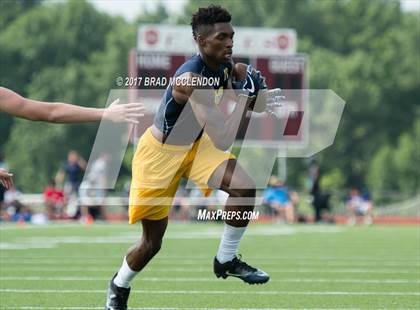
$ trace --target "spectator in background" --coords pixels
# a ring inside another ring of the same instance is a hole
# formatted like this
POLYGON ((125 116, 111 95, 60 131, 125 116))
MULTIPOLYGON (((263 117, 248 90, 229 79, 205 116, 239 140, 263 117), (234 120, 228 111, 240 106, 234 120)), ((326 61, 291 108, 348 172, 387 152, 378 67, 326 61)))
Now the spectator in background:
POLYGON ((71 194, 77 194, 81 183, 83 178, 83 173, 86 168, 86 163, 84 159, 80 157, 76 151, 72 150, 68 154, 67 161, 64 165, 63 168, 64 173, 66 182, 65 183, 65 192, 69 192, 71 194))
POLYGON ((78 209, 78 191, 83 178, 83 173, 86 168, 86 163, 83 158, 79 157, 79 155, 76 151, 72 150, 68 154, 67 161, 59 171, 56 178, 60 183, 64 183, 64 195, 68 198, 69 202, 67 208, 69 213, 73 216, 77 213, 78 209))
POLYGON ((11 221, 16 222, 31 222, 32 218, 32 212, 27 205, 21 204, 20 204, 16 211, 11 217, 11 221))
POLYGON ((320 183, 321 177, 321 173, 319 165, 314 161, 309 168, 309 175, 311 186, 310 193, 312 197, 312 205, 314 209, 314 213, 315 215, 314 219, 315 223, 325 222, 332 223, 334 222, 333 216, 331 214, 331 208, 329 202, 331 194, 322 191, 320 183))
POLYGON ((4 197, 4 201, 7 213, 10 219, 10 220, 18 222, 24 221, 28 223, 31 219, 32 214, 28 207, 21 202, 22 193, 13 185, 10 189, 5 192, 4 197))
POLYGON ((363 219, 364 224, 369 225, 373 224, 372 210, 373 212, 373 206, 368 193, 366 192, 363 196, 358 189, 354 188, 350 190, 348 199, 346 204, 348 210, 350 214, 349 223, 351 225, 355 225, 359 221, 357 221, 359 217, 363 219))
POLYGON ((6 206, 6 208, 11 208, 9 207, 15 208, 20 204, 20 200, 22 196, 22 192, 21 192, 14 186, 13 185, 10 189, 5 192, 4 197, 4 202, 6 206))
POLYGON ((84 222, 90 222, 89 218, 106 220, 106 212, 104 204, 105 203, 107 184, 107 165, 109 161, 109 156, 106 154, 101 154, 91 165, 88 170, 84 180, 79 189, 81 221, 84 222))
MULTIPOLYGON (((295 223, 294 206, 288 188, 285 186, 283 181, 279 179, 275 176, 271 176, 269 183, 269 187, 264 191, 263 196, 263 204, 267 205, 273 211, 275 216, 277 220, 285 219, 287 223, 295 223)), ((296 203, 297 201, 297 194, 292 194, 293 198, 296 203)))
POLYGON ((64 191, 56 187, 56 184, 54 180, 51 180, 47 187, 45 188, 44 193, 44 200, 47 212, 48 220, 61 219, 65 218, 65 205, 66 203, 65 198, 64 191))

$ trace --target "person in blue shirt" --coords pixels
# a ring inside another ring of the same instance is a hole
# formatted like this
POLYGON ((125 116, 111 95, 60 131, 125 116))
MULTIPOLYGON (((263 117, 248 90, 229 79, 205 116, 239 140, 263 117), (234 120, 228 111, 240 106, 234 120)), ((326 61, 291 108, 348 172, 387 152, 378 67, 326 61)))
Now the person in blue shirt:
POLYGON ((269 206, 276 216, 276 220, 281 220, 285 219, 287 223, 295 223, 294 206, 292 202, 291 195, 288 189, 284 184, 284 182, 275 176, 270 177, 269 187, 263 192, 263 203, 268 206, 269 206))

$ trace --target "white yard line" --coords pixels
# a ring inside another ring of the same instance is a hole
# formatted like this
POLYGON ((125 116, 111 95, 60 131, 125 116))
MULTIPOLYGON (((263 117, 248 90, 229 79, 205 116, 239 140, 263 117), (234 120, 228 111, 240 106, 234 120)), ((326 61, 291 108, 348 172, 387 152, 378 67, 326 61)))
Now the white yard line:
MULTIPOLYGON (((420 292, 361 292, 328 291, 247 291, 234 291, 228 290, 224 291, 216 290, 133 290, 132 293, 149 294, 155 294, 160 295, 164 294, 175 295, 229 295, 301 295, 339 295, 346 296, 353 295, 362 296, 366 295, 371 296, 420 296, 420 292)), ((81 290, 73 290, 65 289, 63 290, 47 289, 40 290, 36 289, 0 289, 0 292, 7 293, 25 293, 23 294, 32 293, 57 293, 62 294, 66 293, 70 294, 81 293, 89 294, 94 293, 106 294, 106 290, 89 290, 85 289, 81 290)))
MULTIPOLYGON (((285 278, 281 279, 271 279, 270 282, 285 283, 340 283, 363 284, 420 284, 420 280, 398 279, 356 279, 352 278, 348 279, 339 279, 317 278, 285 278)), ((0 281, 77 281, 89 281, 96 282, 108 281, 110 277, 55 277, 33 276, 4 276, 0 277, 0 281)), ((190 283, 201 282, 220 282, 220 279, 215 278, 191 277, 141 277, 140 282, 186 282, 190 283)))
MULTIPOLYGON (((121 244, 132 243, 139 240, 140 235, 133 233, 118 233, 111 236, 83 236, 79 235, 57 236, 42 236, 20 237, 14 239, 13 242, 0 242, 0 249, 8 249, 20 246, 30 246, 35 244, 41 246, 63 244, 71 244, 75 243, 80 244, 110 244, 108 243, 121 244)), ((289 227, 261 226, 248 229, 247 236, 255 236, 274 237, 294 234, 319 233, 340 233, 344 231, 341 227, 313 227, 309 229, 302 227, 289 227)), ((199 230, 193 231, 189 230, 181 231, 170 231, 165 235, 165 239, 220 239, 223 233, 221 227, 209 227, 203 230, 199 230)))

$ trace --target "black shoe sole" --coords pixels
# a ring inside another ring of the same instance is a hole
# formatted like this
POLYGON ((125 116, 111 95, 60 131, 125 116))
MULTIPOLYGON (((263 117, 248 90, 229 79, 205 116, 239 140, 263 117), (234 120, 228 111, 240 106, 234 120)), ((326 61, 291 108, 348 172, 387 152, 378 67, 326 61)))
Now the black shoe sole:
MULTIPOLYGON (((269 277, 260 281, 251 281, 246 278, 237 277, 233 276, 230 277, 232 277, 237 278, 241 280, 250 285, 259 284, 264 284, 268 282, 270 278, 269 277)), ((217 278, 221 278, 226 279, 230 275, 222 274, 215 274, 217 278)))

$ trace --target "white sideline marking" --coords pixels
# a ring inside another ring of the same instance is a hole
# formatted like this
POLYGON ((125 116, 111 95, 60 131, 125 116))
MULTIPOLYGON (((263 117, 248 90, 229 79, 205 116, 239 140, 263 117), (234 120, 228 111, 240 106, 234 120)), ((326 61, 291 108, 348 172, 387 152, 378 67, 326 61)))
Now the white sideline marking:
MULTIPOLYGON (((291 231, 301 233, 310 233, 317 232, 326 233, 333 232, 333 233, 346 231, 352 229, 348 227, 339 225, 338 226, 324 225, 312 225, 308 224, 300 226, 293 226, 295 227, 272 224, 263 224, 261 225, 257 224, 249 227, 249 231, 262 231, 266 230, 287 231, 291 231)), ((25 226, 25 230, 48 230, 74 228, 83 229, 85 228, 90 231, 98 229, 101 230, 105 227, 111 229, 117 229, 129 231, 128 226, 125 221, 121 224, 97 223, 88 227, 86 225, 73 222, 65 222, 55 223, 53 222, 48 225, 35 225, 28 223, 25 226)), ((167 233, 176 233, 184 230, 185 227, 191 227, 190 224, 181 224, 171 223, 171 229, 167 233)), ((0 230, 22 230, 22 227, 12 223, 8 224, 0 224, 0 230)), ((222 225, 214 224, 210 228, 206 227, 208 229, 218 229, 222 231, 222 225)), ((196 224, 204 224, 201 227, 204 227, 205 223, 203 222, 196 224)))
MULTIPOLYGON (((71 244, 75 243, 80 244, 107 244, 111 243, 120 244, 128 244, 136 242, 140 239, 140 234, 127 233, 110 236, 59 236, 47 237, 43 236, 37 237, 24 237, 16 239, 14 244, 12 243, 0 243, 0 249, 9 249, 15 246, 28 247, 36 245, 36 246, 64 244, 71 244)), ((264 227, 252 228, 247 230, 247 236, 276 236, 306 233, 340 233, 344 231, 341 227, 320 227, 313 227, 310 229, 287 227, 264 227)), ((220 239, 222 232, 221 226, 217 228, 212 228, 200 231, 170 231, 165 235, 165 239, 220 239)))
MULTIPOLYGON (((419 284, 420 280, 394 279, 339 279, 317 278, 308 279, 306 278, 285 278, 281 279, 270 279, 270 282, 289 283, 303 283, 301 282, 310 283, 352 283, 361 284, 359 283, 368 284, 419 284)), ((1 281, 13 280, 24 281, 96 281, 100 282, 109 280, 109 277, 53 277, 31 276, 20 277, 18 276, 5 276, 0 278, 1 281)), ((141 280, 151 282, 202 282, 220 282, 220 280, 215 278, 189 277, 184 278, 164 277, 142 277, 141 280)))
POLYGON ((36 249, 49 249, 54 248, 57 246, 54 244, 48 243, 44 244, 40 243, 10 243, 0 242, 0 250, 17 250, 36 249))
MULTIPOLYGON (((414 271, 393 269, 379 269, 375 270, 356 268, 276 268, 268 272, 273 273, 320 273, 318 272, 327 273, 353 273, 376 274, 418 274, 418 270, 414 271)), ((72 271, 79 272, 97 272, 102 271, 113 272, 115 266, 112 266, 100 268, 66 267, 62 268, 48 267, 35 267, 37 268, 22 266, 16 266, 14 265, 10 267, 5 267, 2 269, 11 270, 37 271, 56 272, 68 272, 72 271)), ((147 272, 186 272, 190 273, 203 272, 211 272, 211 268, 194 268, 196 267, 186 268, 179 267, 172 268, 154 266, 144 270, 147 272)))
MULTIPOLYGON (((346 295, 344 296, 351 295, 390 296, 420 296, 420 292, 354 292, 332 291, 235 291, 199 290, 133 290, 134 293, 153 294, 183 294, 188 295, 192 294, 227 295, 235 294, 242 295, 346 295)), ((105 294, 106 290, 67 290, 69 289, 62 290, 46 289, 42 290, 32 289, 0 289, 0 292, 11 293, 71 293, 96 293, 105 294)))

